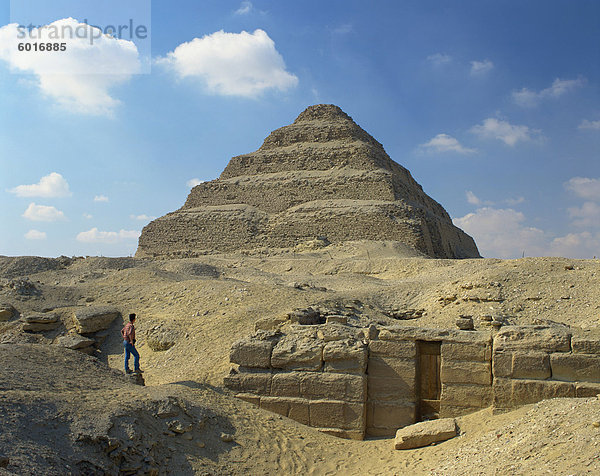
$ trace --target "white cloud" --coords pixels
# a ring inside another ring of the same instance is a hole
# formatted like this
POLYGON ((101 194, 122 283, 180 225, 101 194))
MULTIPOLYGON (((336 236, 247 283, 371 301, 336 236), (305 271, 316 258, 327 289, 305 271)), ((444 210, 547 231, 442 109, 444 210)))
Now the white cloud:
POLYGON ((590 121, 586 119, 584 119, 578 127, 580 129, 585 129, 600 130, 600 120, 592 121, 590 121))
POLYGON ((593 202, 586 202, 580 207, 572 207, 567 210, 574 226, 583 227, 600 227, 600 205, 593 202))
POLYGON ((138 239, 141 233, 139 231, 131 230, 120 230, 119 232, 109 231, 100 231, 95 227, 85 232, 80 232, 76 237, 77 241, 85 243, 98 243, 113 244, 128 240, 133 240, 138 239))
POLYGON ((69 189, 69 185, 62 175, 55 172, 53 172, 48 175, 41 178, 37 184, 27 185, 20 185, 8 191, 20 197, 43 197, 47 198, 54 197, 62 197, 71 196, 72 194, 69 189))
POLYGON ((520 212, 510 209, 497 209, 489 207, 484 207, 461 218, 453 219, 454 224, 463 230, 474 238, 481 254, 486 257, 509 258, 520 257, 523 251, 528 255, 543 255, 544 248, 545 234, 542 230, 536 228, 524 226, 525 216, 520 212))
POLYGON ((466 195, 468 203, 478 206, 482 204, 482 201, 471 191, 466 191, 466 195))
POLYGON ((33 73, 36 79, 35 83, 42 93, 56 101, 59 105, 71 112, 95 115, 112 115, 119 101, 110 95, 109 89, 129 80, 132 75, 140 71, 141 66, 136 45, 132 42, 116 38, 103 34, 101 30, 79 22, 72 18, 65 18, 34 30, 24 38, 16 23, 6 25, 0 28, 0 59, 5 61, 14 72, 33 73), (42 43, 45 42, 65 42, 66 50, 58 53, 43 51, 18 51, 17 43, 42 43))
POLYGON ((492 61, 486 59, 483 61, 471 61, 471 68, 470 73, 474 76, 483 75, 487 73, 493 69, 494 65, 492 61))
POLYGON ((564 184, 565 189, 572 192, 579 197, 587 200, 600 201, 600 179, 583 177, 573 177, 564 184))
POLYGON ((510 209, 499 209, 488 207, 484 207, 462 217, 453 219, 454 224, 473 237, 482 256, 510 259, 524 256, 560 256, 574 258, 590 258, 594 256, 600 256, 600 233, 593 233, 586 231, 579 233, 570 233, 564 236, 554 237, 543 230, 525 225, 526 219, 523 213, 510 209))
POLYGON ((45 240, 47 237, 46 233, 33 229, 31 229, 24 235, 25 239, 30 240, 45 240))
POLYGON ((427 142, 419 147, 424 150, 443 153, 444 152, 454 152, 462 154, 469 154, 477 151, 474 149, 467 148, 461 145, 458 140, 453 137, 446 134, 439 134, 427 142))
POLYGON ((109 202, 109 198, 107 196, 103 195, 96 195, 93 200, 95 202, 109 202))
POLYGON ((540 131, 530 129, 529 127, 522 125, 513 125, 506 121, 495 119, 497 118, 486 118, 481 125, 473 126, 470 131, 482 138, 489 139, 497 139, 502 141, 509 146, 514 146, 517 142, 522 141, 524 142, 533 140, 532 135, 539 135, 540 131))
POLYGON ((129 216, 132 219, 142 221, 149 221, 154 219, 157 218, 153 216, 149 216, 145 214, 137 215, 133 215, 133 214, 129 216))
POLYGON ((200 184, 206 182, 197 178, 192 178, 186 182, 186 185, 190 188, 192 188, 200 184))
POLYGON ((234 13, 237 15, 243 15, 247 14, 252 10, 253 6, 251 2, 247 0, 245 0, 241 2, 240 6, 234 13))
POLYGON ((84 213, 83 216, 84 218, 88 219, 92 219, 93 217, 94 216, 88 213, 84 213))
POLYGON ((230 96, 255 97, 270 89, 285 91, 297 85, 298 77, 286 71, 283 58, 275 48, 275 44, 265 31, 258 29, 251 33, 244 31, 238 34, 219 31, 177 46, 174 51, 168 53, 166 57, 160 58, 156 62, 173 70, 179 78, 192 78, 201 82, 209 93, 230 96))
POLYGON ((23 214, 23 217, 33 221, 44 221, 49 222, 61 220, 65 219, 64 213, 52 206, 38 205, 32 202, 23 214))
POLYGON ((440 53, 437 53, 427 56, 427 60, 436 66, 440 66, 448 63, 452 61, 452 57, 449 55, 440 53))
POLYGON ((527 88, 523 88, 519 91, 513 91, 512 96, 514 101, 518 104, 525 107, 532 107, 537 105, 541 101, 548 98, 557 98, 573 90, 583 86, 586 81, 582 78, 571 80, 562 80, 558 78, 554 80, 551 86, 540 91, 534 91, 527 88))
POLYGON ((549 254, 553 256, 562 256, 576 258, 587 259, 600 256, 600 233, 593 233, 587 231, 579 233, 571 233, 564 236, 553 239, 549 246, 550 251, 549 254))

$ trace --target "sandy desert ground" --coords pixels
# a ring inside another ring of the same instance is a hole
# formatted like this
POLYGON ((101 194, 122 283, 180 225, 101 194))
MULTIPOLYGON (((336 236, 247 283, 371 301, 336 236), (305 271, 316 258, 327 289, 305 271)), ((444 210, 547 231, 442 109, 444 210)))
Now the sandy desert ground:
POLYGON ((0 303, 13 305, 21 315, 53 308, 64 320, 78 306, 111 305, 123 314, 138 313, 137 330, 146 387, 134 386, 122 373, 121 321, 114 323, 96 358, 51 345, 64 328, 42 333, 23 333, 16 318, 0 324, 0 408, 3 430, 0 435, 0 474, 99 474, 113 461, 130 461, 133 474, 265 474, 437 474, 600 474, 600 401, 596 399, 557 399, 526 406, 509 413, 494 415, 491 409, 459 418, 460 437, 431 447, 405 451, 394 451, 392 439, 349 441, 329 436, 238 400, 223 388, 223 378, 230 369, 228 354, 231 343, 253 332, 256 320, 284 318, 292 309, 310 306, 333 306, 360 300, 364 319, 393 324, 428 327, 453 327, 458 315, 472 314, 476 328, 484 326, 481 315, 502 316, 507 324, 553 323, 571 326, 573 333, 600 333, 600 261, 551 258, 443 260, 426 258, 398 244, 355 242, 347 245, 246 252, 177 260, 142 260, 131 258, 0 258, 0 303), (177 342, 169 350, 154 352, 147 343, 150 335, 163 335, 177 342), (390 318, 391 310, 418 310, 421 317, 402 321, 390 318), (163 419, 156 417, 164 406, 177 408, 163 419), (233 442, 222 441, 221 433, 233 435, 233 442), (168 426, 178 424, 186 428, 181 433, 168 426))

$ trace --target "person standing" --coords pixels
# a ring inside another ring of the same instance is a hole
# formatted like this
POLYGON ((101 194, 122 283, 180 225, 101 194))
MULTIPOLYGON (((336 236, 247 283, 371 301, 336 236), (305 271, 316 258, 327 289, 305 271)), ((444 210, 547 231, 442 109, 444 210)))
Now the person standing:
POLYGON ((129 316, 129 321, 122 330, 121 333, 124 340, 123 342, 125 351, 125 361, 124 359, 125 372, 128 374, 132 372, 129 368, 129 363, 130 355, 133 355, 134 359, 134 372, 139 373, 144 372, 140 369, 139 362, 139 354, 135 346, 136 341, 134 324, 136 319, 136 314, 132 312, 129 316))

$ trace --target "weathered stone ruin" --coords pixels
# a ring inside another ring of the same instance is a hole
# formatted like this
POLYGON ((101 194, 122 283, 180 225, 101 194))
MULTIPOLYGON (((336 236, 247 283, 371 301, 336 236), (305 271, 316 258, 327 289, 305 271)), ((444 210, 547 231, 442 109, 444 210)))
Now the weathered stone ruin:
POLYGON ((219 178, 194 187, 182 208, 153 221, 145 227, 140 238, 136 257, 192 257, 216 251, 223 252, 261 248, 288 248, 319 238, 335 243, 359 240, 388 240, 401 242, 428 256, 442 258, 467 258, 480 257, 473 239, 453 225, 449 216, 442 206, 425 194, 408 170, 391 160, 380 143, 362 129, 338 107, 333 105, 315 105, 302 112, 294 123, 271 132, 258 151, 232 158, 219 178))
POLYGON ((566 326, 504 326, 498 332, 428 329, 416 327, 372 325, 366 328, 330 322, 325 324, 290 325, 287 331, 257 331, 253 337, 241 340, 232 346, 230 359, 236 366, 225 379, 225 385, 240 398, 328 433, 347 438, 362 439, 366 436, 394 436, 398 429, 420 421, 461 416, 491 406, 500 411, 554 397, 588 397, 600 393, 600 337, 574 336, 566 326))

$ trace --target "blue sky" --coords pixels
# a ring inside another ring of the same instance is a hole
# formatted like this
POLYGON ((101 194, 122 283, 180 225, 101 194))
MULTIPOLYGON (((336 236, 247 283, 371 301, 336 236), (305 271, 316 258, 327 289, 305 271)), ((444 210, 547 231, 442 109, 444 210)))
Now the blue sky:
POLYGON ((33 8, 30 1, 0 1, 0 255, 88 255, 125 256, 135 253, 138 233, 149 220, 181 207, 194 180, 216 179, 232 156, 256 150, 271 130, 290 123, 306 106, 318 103, 336 103, 385 146, 391 158, 409 169, 428 194, 442 204, 460 227, 473 236, 485 257, 558 256, 589 258, 600 254, 600 2, 583 0, 559 1, 348 1, 152 1, 137 0, 135 11, 99 10, 101 2, 78 2, 72 11, 68 0, 33 8), (99 29, 132 16, 138 24, 150 23, 148 37, 122 40, 103 35, 90 50, 73 40, 62 63, 57 53, 17 54, 13 39, 16 25, 31 17, 34 25, 79 25, 85 18, 99 29))

